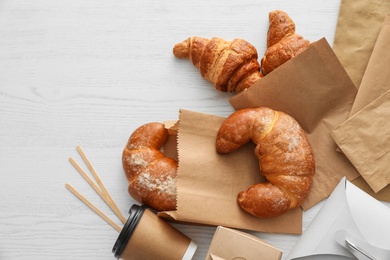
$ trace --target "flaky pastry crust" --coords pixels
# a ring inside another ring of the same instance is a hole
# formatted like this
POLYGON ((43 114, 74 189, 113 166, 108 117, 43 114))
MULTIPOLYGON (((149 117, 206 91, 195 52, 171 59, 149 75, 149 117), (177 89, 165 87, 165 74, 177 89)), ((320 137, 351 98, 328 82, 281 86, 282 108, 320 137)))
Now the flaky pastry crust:
POLYGON ((298 207, 309 194, 315 171, 315 167, 314 156, 309 142, 304 132, 296 120, 287 114, 264 107, 258 108, 251 108, 239 110, 230 115, 223 123, 218 132, 216 140, 216 151, 222 154, 232 152, 251 140, 256 144, 255 153, 259 160, 261 174, 265 176, 268 181, 264 183, 258 183, 253 185, 246 190, 239 193, 237 200, 240 207, 247 212, 258 217, 274 217, 283 214, 289 210, 298 207))

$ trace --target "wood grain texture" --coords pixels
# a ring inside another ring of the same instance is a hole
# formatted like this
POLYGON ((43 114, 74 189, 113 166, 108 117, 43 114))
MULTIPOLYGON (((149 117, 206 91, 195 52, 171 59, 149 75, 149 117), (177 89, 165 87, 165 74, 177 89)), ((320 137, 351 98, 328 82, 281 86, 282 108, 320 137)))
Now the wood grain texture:
MULTIPOLYGON (((336 25, 340 0, 250 1, 191 0, 187 1, 81 0, 59 1, 39 0, 5 0, 0 2, 0 172, 0 259, 114 259, 111 251, 118 233, 84 205, 63 186, 68 181, 111 218, 120 222, 104 203, 67 161, 70 156, 81 162, 75 149, 76 145, 81 145, 124 215, 134 201, 127 195, 127 184, 121 167, 121 152, 129 136, 139 125, 153 121, 176 120, 180 108, 224 116, 234 111, 228 102, 231 94, 218 92, 210 83, 204 80, 189 61, 175 59, 172 53, 173 45, 193 35, 208 37, 218 36, 230 40, 237 37, 243 38, 255 45, 261 57, 265 50, 269 11, 282 8, 294 19, 298 32, 313 42, 325 36, 332 44, 336 25)), ((199 244, 194 259, 204 259, 215 228, 172 224, 199 244)), ((284 258, 300 236, 253 233, 284 251, 284 258)), ((308 225, 320 208, 321 204, 304 213, 304 229, 308 225)))

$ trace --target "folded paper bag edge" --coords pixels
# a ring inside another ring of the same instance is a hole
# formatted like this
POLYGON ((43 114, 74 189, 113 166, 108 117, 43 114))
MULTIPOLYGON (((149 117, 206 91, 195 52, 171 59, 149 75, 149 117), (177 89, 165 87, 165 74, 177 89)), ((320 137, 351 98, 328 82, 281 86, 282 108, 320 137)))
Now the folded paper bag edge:
POLYGON ((340 4, 339 16, 337 22, 333 46, 333 48, 357 88, 360 86, 363 74, 371 54, 373 46, 377 37, 383 20, 385 15, 390 12, 390 5, 388 0, 379 0, 375 1, 371 0, 357 0, 353 1, 349 0, 342 0, 340 4))
POLYGON ((386 17, 382 25, 376 41, 369 59, 361 81, 358 92, 353 105, 351 109, 349 117, 350 117, 362 109, 381 95, 385 92, 390 89, 388 82, 390 78, 388 73, 383 68, 387 66, 390 57, 387 51, 390 40, 389 34, 390 32, 390 14, 386 16, 386 17))
MULTIPOLYGON (((199 219, 189 218, 184 214, 184 215, 179 212, 175 211, 161 211, 156 214, 163 219, 170 222, 182 224, 187 224, 203 226, 208 226, 215 227, 223 225, 223 226, 234 229, 240 229, 250 231, 269 233, 280 234, 302 235, 302 221, 297 225, 295 227, 288 230, 281 230, 269 229, 261 226, 259 227, 252 225, 239 224, 233 225, 230 223, 223 223, 220 221, 216 220, 213 222, 208 220, 206 221, 200 221, 199 219)), ((300 217, 302 220, 302 209, 303 208, 300 207, 290 210, 295 212, 300 213, 300 217)), ((243 213, 246 214, 248 213, 243 213)))
MULTIPOLYGON (((371 121, 370 113, 374 113, 378 114, 381 112, 376 112, 379 106, 383 104, 386 100, 390 100, 390 89, 384 93, 346 120, 333 130, 329 134, 335 142, 349 160, 374 192, 377 193, 390 184, 390 177, 387 177, 386 173, 387 165, 383 165, 380 170, 377 164, 379 159, 389 154, 389 148, 386 146, 379 149, 380 146, 373 147, 371 144, 376 142, 370 142, 372 133, 367 133, 367 131, 353 131, 358 123, 367 129, 368 128, 372 128, 372 123, 368 122, 364 124, 363 118, 369 118, 371 121), (367 157, 367 153, 371 153, 372 150, 377 150, 371 157, 367 157), (373 149, 368 151, 369 144, 373 149), (372 176, 374 173, 376 177, 372 176)), ((376 123, 385 126, 387 121, 385 117, 380 117, 381 121, 376 123)), ((387 133, 380 132, 382 135, 387 133)), ((379 138, 376 143, 378 145, 379 138)))
MULTIPOLYGON (((297 120, 306 133, 310 134, 322 121, 333 108, 329 106, 329 99, 337 104, 338 113, 344 112, 340 110, 340 105, 348 98, 351 108, 356 94, 357 90, 350 78, 325 37, 311 43, 310 47, 301 53, 280 66, 277 69, 256 82, 249 88, 232 96, 229 100, 229 102, 235 110, 246 108, 263 106, 284 112, 288 114, 297 120), (288 88, 279 86, 275 87, 280 82, 287 85, 291 85, 286 76, 295 81, 299 75, 299 88, 288 88), (308 70, 312 73, 316 73, 315 76, 304 73, 294 73, 298 70, 302 72, 302 68, 308 70), (328 75, 323 73, 323 67, 319 66, 324 66, 328 68, 327 72, 334 75, 328 75), (321 80, 324 76, 327 81, 326 88, 321 88, 324 86, 321 80), (335 81, 337 86, 342 86, 342 88, 329 87, 335 85, 335 81), (322 91, 313 91, 318 88, 322 91), (307 113, 307 109, 310 109, 310 114, 307 113), (296 65, 303 67, 298 69, 296 65), (309 96, 307 92, 314 94, 309 96), (295 99, 298 95, 299 100, 295 99)), ((350 111, 348 108, 346 112, 347 118, 350 111)))

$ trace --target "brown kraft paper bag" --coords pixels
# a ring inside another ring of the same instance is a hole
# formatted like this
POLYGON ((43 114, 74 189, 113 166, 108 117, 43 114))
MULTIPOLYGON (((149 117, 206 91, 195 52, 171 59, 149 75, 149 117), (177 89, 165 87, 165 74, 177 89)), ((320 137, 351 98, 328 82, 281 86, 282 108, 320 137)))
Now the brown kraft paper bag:
POLYGON ((371 55, 366 69, 363 76, 361 83, 350 113, 350 117, 390 89, 390 54, 389 50, 390 44, 390 14, 385 18, 371 55))
POLYGON ((311 191, 308 197, 301 206, 306 210, 328 197, 344 175, 351 181, 360 175, 345 155, 336 151, 337 146, 329 133, 347 119, 353 103, 357 90, 326 40, 324 38, 312 44, 308 49, 259 80, 255 85, 243 92, 231 97, 230 102, 236 110, 244 108, 264 106, 287 113, 295 118, 305 131, 310 142, 315 156, 316 170, 311 191))
POLYGON ((374 192, 380 191, 390 183, 390 95, 390 91, 388 91, 368 105, 342 124, 331 133, 333 138, 343 152, 350 160, 370 186, 374 192))
POLYGON ((381 200, 390 201, 390 186, 386 186, 390 181, 390 176, 389 165, 390 159, 387 152, 390 148, 390 142, 387 129, 390 129, 388 107, 389 99, 388 101, 390 86, 390 52, 387 50, 390 45, 390 16, 387 16, 384 22, 373 50, 350 114, 352 117, 332 132, 332 136, 342 150, 352 162, 359 171, 363 175, 353 182, 362 182, 361 178, 364 178, 373 190, 368 193, 376 192, 375 197, 381 200))
POLYGON ((167 156, 175 158, 177 156, 179 162, 177 177, 177 211, 159 212, 159 216, 166 219, 179 222, 235 228, 256 231, 273 233, 302 234, 302 211, 300 207, 289 211, 281 216, 273 218, 257 218, 242 210, 237 203, 237 196, 240 191, 245 190, 253 184, 266 181, 260 173, 258 160, 254 153, 254 144, 250 143, 231 153, 222 155, 216 152, 215 144, 217 132, 225 118, 186 110, 180 110, 177 144, 174 136, 170 136, 169 143, 165 143, 164 152, 167 156))
POLYGON ((334 40, 333 49, 339 59, 357 88, 359 88, 361 81, 382 24, 386 15, 390 12, 390 0, 341 0, 339 15, 334 40))

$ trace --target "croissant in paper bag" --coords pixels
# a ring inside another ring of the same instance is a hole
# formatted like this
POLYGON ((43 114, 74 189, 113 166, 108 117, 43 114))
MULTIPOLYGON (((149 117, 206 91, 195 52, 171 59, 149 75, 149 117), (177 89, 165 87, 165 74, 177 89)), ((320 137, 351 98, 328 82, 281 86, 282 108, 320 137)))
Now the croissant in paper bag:
POLYGON ((179 58, 189 58, 195 66, 199 69, 202 76, 207 80, 213 83, 216 89, 226 92, 239 92, 250 87, 258 80, 262 77, 259 64, 257 51, 253 45, 242 39, 236 39, 229 41, 216 37, 209 39, 194 36, 187 39, 181 43, 175 44, 173 51, 174 55, 179 58))
POLYGON ((298 123, 290 116, 282 112, 276 111, 269 108, 262 107, 260 108, 251 108, 239 110, 230 115, 223 123, 218 132, 216 142, 216 148, 218 152, 222 154, 232 152, 251 140, 256 144, 255 153, 259 160, 261 174, 265 176, 268 181, 263 183, 254 184, 245 191, 240 192, 238 196, 238 203, 241 208, 251 214, 258 217, 273 217, 278 216, 293 208, 299 207, 309 193, 313 179, 315 168, 314 156, 308 140, 304 132, 298 123))
POLYGON ((295 33, 295 24, 285 11, 278 10, 269 13, 269 20, 270 24, 267 36, 267 49, 261 61, 261 71, 264 76, 269 73, 284 63, 297 55, 302 52, 310 46, 310 42, 306 40, 300 35, 295 33))
POLYGON ((167 211, 176 209, 176 177, 178 165, 174 159, 165 156, 160 150, 161 146, 166 142, 168 135, 168 131, 162 123, 153 122, 141 126, 132 133, 123 151, 122 158, 123 169, 129 183, 128 190, 129 194, 136 200, 158 211, 167 211))

